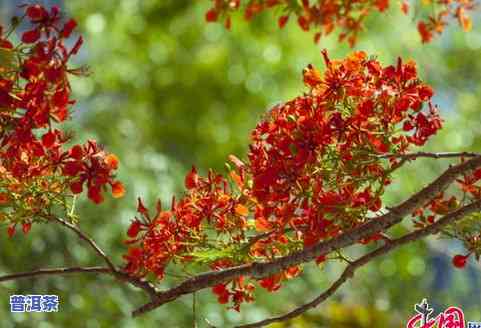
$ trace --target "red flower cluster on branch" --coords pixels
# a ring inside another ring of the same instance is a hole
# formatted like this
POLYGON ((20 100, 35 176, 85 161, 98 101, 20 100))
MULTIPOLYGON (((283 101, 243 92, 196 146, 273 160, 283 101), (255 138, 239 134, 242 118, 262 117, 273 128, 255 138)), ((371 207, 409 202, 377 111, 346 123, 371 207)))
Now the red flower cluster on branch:
MULTIPOLYGON (((253 130, 246 163, 233 155, 229 156, 230 168, 228 179, 212 172, 202 178, 194 167, 185 177, 186 195, 178 201, 174 200, 169 211, 163 210, 158 204, 156 214, 152 217, 139 199, 138 211, 141 216, 133 221, 128 231, 127 273, 137 276, 144 276, 150 272, 163 279, 167 265, 178 263, 185 266, 191 263, 202 263, 216 270, 261 260, 270 260, 336 236, 373 218, 382 206, 381 196, 391 180, 390 174, 399 163, 399 159, 384 160, 381 155, 387 153, 403 154, 412 146, 422 145, 441 128, 441 121, 435 106, 431 105, 432 89, 420 81, 414 63, 398 61, 397 65, 383 67, 375 58, 370 58, 363 52, 356 52, 342 61, 333 60, 323 51, 326 69, 323 74, 310 64, 304 71, 304 81, 308 89, 307 93, 272 109, 253 130)), ((213 287, 220 303, 232 301, 234 309, 239 309, 240 302, 252 300, 253 286, 248 277, 241 278, 213 287)), ((297 276, 302 269, 297 266, 258 281, 260 286, 270 291, 278 290, 283 281, 297 276)), ((380 239, 380 234, 358 241, 362 245, 380 239)), ((325 261, 326 257, 317 259, 318 263, 325 261)))
POLYGON ((430 87, 419 81, 414 63, 403 64, 400 59, 397 66, 382 67, 377 60, 367 58, 365 53, 358 51, 343 61, 331 61, 324 51, 324 57, 327 69, 323 77, 314 67, 308 67, 304 73, 304 80, 311 90, 308 96, 300 97, 272 109, 267 119, 260 123, 253 132, 249 155, 253 184, 252 193, 260 203, 256 211, 256 218, 270 228, 290 226, 303 236, 304 244, 308 246, 327 237, 332 237, 362 222, 369 211, 375 212, 381 208, 382 203, 380 197, 390 182, 390 165, 395 165, 394 161, 387 165, 374 155, 385 153, 403 154, 411 144, 422 145, 441 127, 441 121, 434 106, 430 102, 433 93, 430 87))
POLYGON ((463 30, 467 32, 472 29, 472 20, 466 13, 474 9, 476 4, 471 0, 458 0, 454 1, 448 0, 439 0, 433 2, 433 6, 440 7, 436 14, 429 15, 426 19, 419 22, 417 26, 419 32, 423 43, 426 43, 431 41, 436 34, 441 34, 451 18, 456 19, 463 30))
POLYGON ((195 168, 186 177, 187 195, 179 201, 173 200, 170 210, 163 210, 159 202, 155 215, 151 216, 139 198, 137 211, 141 216, 133 221, 128 232, 130 239, 127 243, 132 244, 141 243, 141 249, 136 246, 131 247, 127 256, 128 264, 126 270, 135 275, 144 275, 149 271, 154 273, 159 279, 163 279, 165 267, 171 262, 191 262, 195 256, 196 251, 209 245, 207 226, 216 234, 225 234, 234 240, 241 242, 245 228, 247 214, 238 197, 234 197, 229 190, 227 182, 223 177, 211 171, 206 179, 197 175, 195 168))
POLYGON ((63 124, 70 116, 70 108, 76 102, 72 99, 68 75, 81 75, 85 70, 70 68, 69 63, 72 56, 78 53, 83 41, 80 35, 69 49, 64 42, 71 37, 77 24, 74 20, 64 21, 58 8, 54 6, 49 10, 39 5, 24 5, 25 15, 7 30, 5 26, 0 26, 0 101, 0 220, 9 223, 9 235, 13 234, 17 223, 23 224, 24 232, 28 232, 32 222, 46 217, 55 206, 67 208, 66 198, 81 192, 85 183, 88 190, 88 197, 97 204, 103 200, 102 191, 110 184, 114 196, 121 197, 124 191, 122 184, 114 179, 114 172, 117 168, 118 161, 114 155, 107 154, 93 141, 89 141, 85 146, 77 145, 67 150, 65 145, 71 138, 61 129, 63 124), (8 38, 25 21, 29 28, 21 34, 21 42, 15 45, 8 38))
MULTIPOLYGON (((453 190, 443 191, 422 208, 417 209, 412 214, 415 229, 416 228, 422 229, 436 222, 444 216, 466 205, 473 201, 481 199, 481 168, 462 175, 462 179, 457 179, 455 188, 453 190)), ((462 220, 444 230, 443 234, 450 238, 462 241, 465 247, 470 252, 466 255, 454 255, 452 262, 456 268, 464 268, 466 265, 470 256, 473 255, 478 262, 481 257, 481 233, 479 221, 479 214, 474 214, 466 217, 462 220)), ((464 162, 463 157, 460 162, 464 162)))
MULTIPOLYGON (((224 25, 229 29, 231 25, 231 13, 243 7, 244 17, 248 21, 261 12, 273 9, 282 13, 278 19, 278 24, 280 28, 284 27, 292 16, 296 19, 298 25, 303 31, 315 30, 314 40, 318 43, 322 36, 326 36, 336 30, 340 30, 339 41, 347 41, 351 47, 355 45, 359 34, 364 28, 364 21, 373 11, 384 12, 390 7, 390 0, 351 0, 347 1, 333 0, 304 0, 300 1, 280 0, 212 0, 213 6, 206 12, 205 19, 209 22, 214 22, 224 18, 224 25)), ((466 31, 470 31, 472 23, 466 13, 474 9, 474 0, 439 0, 431 1, 423 1, 422 7, 429 7, 431 14, 427 15, 425 19, 419 21, 418 28, 423 43, 431 41, 435 34, 441 34, 451 17, 457 19, 462 28, 466 31)), ((400 6, 402 11, 407 14, 409 10, 409 4, 407 0, 403 0, 400 6)))
MULTIPOLYGON (((158 201, 155 212, 150 211, 139 197, 137 215, 128 227, 124 270, 130 282, 149 291, 154 303, 162 297, 147 282, 137 279, 150 274, 162 281, 169 267, 205 266, 215 271, 242 265, 209 285, 221 304, 229 303, 239 312, 241 303, 253 301, 256 284, 270 292, 277 291, 285 281, 299 276, 302 272, 301 261, 289 262, 269 271, 235 271, 256 268, 252 262, 268 262, 283 256, 299 256, 297 252, 344 234, 367 223, 368 231, 362 235, 350 234, 350 242, 363 246, 382 239, 391 247, 413 240, 415 233, 392 241, 379 230, 369 230, 378 219, 393 214, 403 216, 422 204, 418 194, 388 214, 380 215, 384 206, 382 197, 391 180, 393 171, 419 154, 407 154, 411 147, 424 145, 443 125, 437 109, 431 102, 433 90, 419 79, 414 62, 397 61, 396 65, 384 66, 376 59, 363 52, 356 52, 342 60, 332 60, 324 50, 322 54, 326 68, 323 74, 310 64, 303 72, 303 81, 308 89, 306 93, 271 109, 254 128, 245 161, 230 155, 226 177, 212 171, 202 177, 193 166, 184 179, 186 193, 179 199, 173 198, 170 208, 165 210, 158 201)), ((82 37, 78 37, 69 48, 63 42, 71 37, 77 25, 74 20, 64 21, 57 6, 48 10, 39 5, 24 5, 25 15, 8 30, 0 26, 0 175, 0 221, 8 224, 7 234, 13 236, 19 223, 26 235, 34 222, 51 219, 59 208, 72 218, 73 206, 67 201, 86 189, 88 198, 95 203, 102 203, 105 192, 110 189, 114 198, 124 195, 124 186, 115 177, 119 162, 117 157, 104 151, 94 140, 67 148, 70 137, 61 126, 69 118, 72 104, 68 74, 83 74, 83 69, 70 69, 69 62, 82 46, 82 37), (21 42, 15 45, 8 38, 25 19, 30 27, 21 34, 21 42)), ((481 257, 481 235, 479 225, 479 202, 466 206, 469 201, 481 199, 481 169, 466 165, 455 185, 459 188, 453 196, 445 190, 457 174, 453 167, 420 193, 430 193, 429 203, 413 211, 414 227, 430 229, 464 241, 468 254, 453 256, 452 263, 456 268, 465 268, 472 254, 478 261, 481 257)), ((305 31, 316 25, 326 35, 336 27, 344 28, 340 39, 346 38, 353 45, 364 18, 373 7, 382 12, 390 5, 387 0, 343 2, 310 1, 250 0, 245 11, 247 19, 268 8, 283 6, 287 13, 279 18, 279 27, 286 25, 290 14, 297 15, 299 24, 305 31)), ((447 10, 419 28, 425 42, 436 32, 440 32, 448 15, 454 14, 466 30, 471 25, 464 13, 473 7, 470 1, 437 2, 447 10)), ((220 16, 240 7, 241 0, 214 0, 214 7, 206 15, 207 21, 216 21, 220 16)), ((90 243, 109 265, 108 273, 124 277, 98 247, 74 225, 56 218, 90 243)), ((319 264, 334 259, 346 260, 340 252, 334 253, 328 250, 309 257, 319 264)), ((363 261, 362 257, 345 269, 350 275, 363 261)), ((227 15, 226 26, 231 24, 227 15)))

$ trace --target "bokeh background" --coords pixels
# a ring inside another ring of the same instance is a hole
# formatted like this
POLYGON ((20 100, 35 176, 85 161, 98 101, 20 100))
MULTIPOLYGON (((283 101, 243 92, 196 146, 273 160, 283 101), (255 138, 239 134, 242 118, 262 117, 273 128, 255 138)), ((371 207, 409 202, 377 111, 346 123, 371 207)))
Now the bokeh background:
MULTIPOLYGON (((320 49, 327 48, 333 58, 342 57, 352 51, 344 44, 337 43, 335 36, 322 39, 319 45, 312 43, 312 34, 301 32, 293 21, 280 31, 271 13, 265 13, 247 25, 240 15, 234 17, 232 31, 226 31, 220 24, 205 24, 204 14, 211 4, 208 0, 71 0, 67 1, 39 1, 45 5, 58 4, 78 21, 85 45, 76 60, 78 64, 89 64, 92 76, 71 81, 78 101, 70 127, 77 140, 96 139, 121 158, 120 177, 127 185, 127 196, 121 200, 109 200, 97 207, 82 198, 80 204, 81 225, 120 265, 125 248, 122 242, 129 222, 135 215, 136 197, 141 196, 152 206, 157 197, 168 204, 172 195, 181 195, 184 175, 193 163, 204 173, 210 167, 223 172, 225 158, 231 153, 243 158, 249 141, 249 132, 270 106, 305 92, 300 73, 309 62, 322 68, 320 49)), ((408 318, 413 315, 413 305, 426 296, 438 313, 450 305, 462 306, 468 320, 481 321, 481 279, 479 263, 471 262, 467 270, 456 270, 450 263, 452 255, 463 251, 462 245, 449 241, 432 238, 424 242, 411 245, 365 267, 331 299, 320 307, 293 321, 271 327, 404 327, 408 318)), ((441 37, 426 45, 421 45, 412 16, 403 16, 395 0, 386 14, 371 17, 357 47, 379 57, 385 63, 394 63, 398 56, 417 60, 421 77, 433 85, 436 91, 435 102, 439 104, 446 123, 444 129, 428 144, 427 149, 442 151, 481 151, 480 113, 481 93, 481 20, 475 15, 473 31, 464 34, 454 21, 441 37)), ((192 296, 187 296, 134 320, 130 316, 131 310, 147 301, 143 292, 122 285, 107 276, 72 275, 64 277, 44 277, 0 284, 0 327, 87 327, 193 327, 192 296), (13 294, 58 294, 61 300, 59 313, 36 313, 10 314, 8 297, 13 294)), ((208 291, 197 294, 197 327, 227 327, 281 313, 313 298, 334 279, 342 268, 337 264, 329 264, 322 269, 308 266, 302 278, 290 282, 275 295, 259 290, 256 303, 242 307, 241 313, 225 310, 208 291)), ((4 274, 46 267, 102 264, 72 233, 57 226, 35 225, 27 238, 19 234, 10 239, 0 231, 0 273, 4 274)), ((420 160, 403 168, 385 198, 394 204, 422 186, 449 164, 445 161, 420 160)), ((4 25, 24 1, 0 0, 0 18, 4 25)))

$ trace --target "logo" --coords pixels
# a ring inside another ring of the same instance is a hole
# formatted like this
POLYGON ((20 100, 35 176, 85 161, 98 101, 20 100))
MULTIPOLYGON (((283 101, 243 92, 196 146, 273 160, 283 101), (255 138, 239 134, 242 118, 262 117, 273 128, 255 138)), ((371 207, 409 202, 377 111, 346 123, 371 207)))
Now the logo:
POLYGON ((27 312, 58 312, 59 298, 57 295, 11 295, 10 298, 10 310, 12 313, 27 312))
POLYGON ((448 307, 445 311, 438 314, 437 316, 433 317, 434 308, 431 308, 427 300, 423 299, 421 303, 415 304, 414 309, 416 313, 413 317, 410 318, 405 328, 481 328, 481 322, 468 322, 466 327, 464 314, 461 308, 453 306, 448 307))

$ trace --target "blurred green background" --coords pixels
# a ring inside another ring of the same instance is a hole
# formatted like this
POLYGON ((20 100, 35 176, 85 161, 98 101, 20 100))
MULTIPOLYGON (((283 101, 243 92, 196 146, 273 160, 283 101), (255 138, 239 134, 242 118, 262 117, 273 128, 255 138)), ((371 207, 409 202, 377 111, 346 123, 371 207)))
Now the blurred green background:
MULTIPOLYGON (((67 1, 39 1, 45 5, 60 4, 78 23, 86 44, 77 59, 77 64, 88 64, 94 74, 86 78, 72 80, 74 93, 78 101, 70 128, 75 131, 77 140, 96 139, 121 158, 120 177, 127 185, 127 196, 121 200, 110 200, 97 207, 82 198, 80 209, 82 227, 120 264, 126 227, 135 214, 135 198, 142 195, 151 206, 157 197, 168 203, 172 195, 181 193, 184 174, 194 163, 203 173, 211 167, 222 171, 226 156, 232 153, 244 158, 249 132, 267 109, 275 103, 285 101, 305 91, 301 79, 301 70, 310 62, 322 68, 320 49, 327 48, 333 58, 343 57, 351 51, 345 44, 337 44, 335 36, 322 39, 319 45, 312 43, 312 34, 303 32, 291 21, 283 31, 278 29, 272 13, 265 13, 246 25, 240 14, 234 17, 232 31, 227 31, 219 24, 205 24, 203 15, 210 5, 210 1, 166 0, 71 0, 67 1)), ((438 313, 450 305, 462 306, 468 320, 481 321, 481 277, 478 263, 472 263, 467 270, 455 270, 450 263, 452 254, 464 251, 458 243, 432 239, 409 246, 364 268, 329 301, 296 320, 276 327, 404 327, 408 318, 413 315, 413 304, 427 297, 438 313)), ((426 148, 440 151, 481 150, 481 132, 479 128, 481 93, 481 20, 475 19, 473 32, 463 33, 454 21, 441 37, 426 45, 421 45, 412 17, 401 15, 396 2, 386 15, 371 16, 356 48, 377 55, 386 64, 395 62, 397 56, 417 60, 421 77, 433 85, 436 91, 435 102, 439 104, 446 122, 445 128, 426 148)), ((0 327, 192 327, 192 296, 187 296, 135 320, 129 317, 131 310, 147 301, 142 292, 122 285, 107 276, 74 275, 66 277, 46 277, 0 284, 0 327), (9 297, 13 294, 56 294, 60 296, 60 312, 47 314, 37 313, 13 314, 9 312, 9 297)), ((34 225, 27 238, 18 233, 11 241, 4 232, 0 233, 0 272, 4 274, 44 267, 102 264, 71 232, 56 226, 34 225)), ((208 291, 198 294, 197 327, 208 327, 208 321, 217 327, 227 327, 281 313, 313 298, 334 279, 342 268, 337 264, 329 264, 322 270, 308 266, 302 278, 291 282, 274 295, 259 290, 256 303, 242 307, 241 313, 225 310, 208 291)), ((420 160, 402 169, 386 197, 392 203, 402 200, 440 172, 449 163, 426 160, 420 160)), ((23 1, 1 0, 0 17, 5 23, 23 1)))

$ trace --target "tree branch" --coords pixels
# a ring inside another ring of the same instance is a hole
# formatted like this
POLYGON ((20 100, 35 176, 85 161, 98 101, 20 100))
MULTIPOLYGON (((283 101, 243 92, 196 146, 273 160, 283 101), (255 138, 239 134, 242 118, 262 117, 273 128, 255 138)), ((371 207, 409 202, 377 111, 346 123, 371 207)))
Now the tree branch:
POLYGON ((129 283, 136 287, 137 287, 144 290, 149 296, 152 301, 156 299, 159 292, 155 287, 155 286, 146 280, 139 278, 133 277, 124 272, 120 271, 117 271, 113 273, 118 279, 129 283))
POLYGON ((452 183, 458 175, 471 171, 481 166, 481 156, 477 156, 467 161, 449 168, 435 180, 421 190, 399 205, 391 209, 388 213, 375 218, 360 226, 329 240, 321 242, 313 246, 269 262, 255 262, 217 271, 206 272, 186 280, 175 287, 162 292, 158 293, 156 299, 133 311, 132 315, 137 316, 152 310, 181 296, 231 280, 243 275, 247 275, 258 279, 267 277, 290 267, 313 260, 319 256, 326 255, 330 252, 350 246, 362 239, 383 231, 401 222, 403 218, 418 208, 429 202, 452 183))
POLYGON ((436 159, 445 158, 457 158, 461 157, 470 158, 481 156, 481 153, 469 152, 435 152, 437 153, 429 152, 415 152, 411 153, 399 154, 394 153, 377 155, 377 157, 382 158, 397 158, 414 159, 422 157, 427 158, 432 158, 436 159))
POLYGON ((157 292, 154 286, 152 286, 149 282, 145 281, 129 276, 122 272, 117 271, 113 272, 110 267, 103 267, 98 266, 94 267, 67 267, 63 268, 41 269, 36 270, 27 272, 16 273, 3 276, 0 276, 0 282, 20 279, 27 278, 33 278, 38 276, 53 275, 61 275, 75 273, 98 273, 111 275, 115 277, 121 281, 127 282, 133 285, 146 291, 149 296, 153 299, 155 298, 157 292))
POLYGON ((111 274, 110 268, 106 267, 101 267, 97 266, 95 267, 72 267, 60 268, 44 269, 40 269, 28 272, 16 273, 3 276, 0 276, 0 282, 25 278, 32 278, 37 276, 50 275, 59 275, 75 273, 102 273, 111 274))
POLYGON ((355 261, 350 263, 338 279, 326 290, 310 302, 303 305, 283 315, 271 318, 245 325, 238 326, 237 328, 251 328, 262 327, 275 322, 286 321, 298 316, 307 311, 317 306, 326 300, 331 296, 346 282, 353 277, 356 270, 370 262, 376 258, 385 255, 393 250, 411 242, 419 240, 429 235, 438 233, 444 227, 470 214, 481 210, 481 199, 451 213, 443 217, 433 224, 423 229, 407 234, 402 237, 393 240, 381 247, 361 257, 355 261))
POLYGON ((435 153, 431 152, 415 152, 411 153, 399 154, 393 153, 377 155, 378 158, 383 158, 387 159, 392 158, 400 158, 401 160, 390 168, 389 173, 391 173, 403 166, 407 161, 414 160, 418 158, 432 158, 436 159, 447 158, 458 158, 462 157, 469 158, 480 156, 481 154, 472 152, 439 152, 435 153))
POLYGON ((137 287, 143 289, 150 297, 152 301, 157 298, 158 291, 156 289, 154 285, 147 281, 142 279, 130 276, 124 272, 118 270, 109 258, 101 248, 97 245, 93 239, 88 236, 77 226, 63 219, 56 217, 52 216, 51 218, 57 221, 68 228, 76 233, 79 237, 81 239, 87 242, 94 250, 107 264, 111 274, 121 281, 127 282, 137 287))
POLYGON ((73 231, 78 235, 78 237, 88 243, 94 250, 106 263, 112 272, 117 272, 117 270, 115 266, 103 251, 95 242, 95 241, 79 229, 79 227, 63 219, 53 216, 52 217, 53 219, 57 221, 61 224, 73 231))

